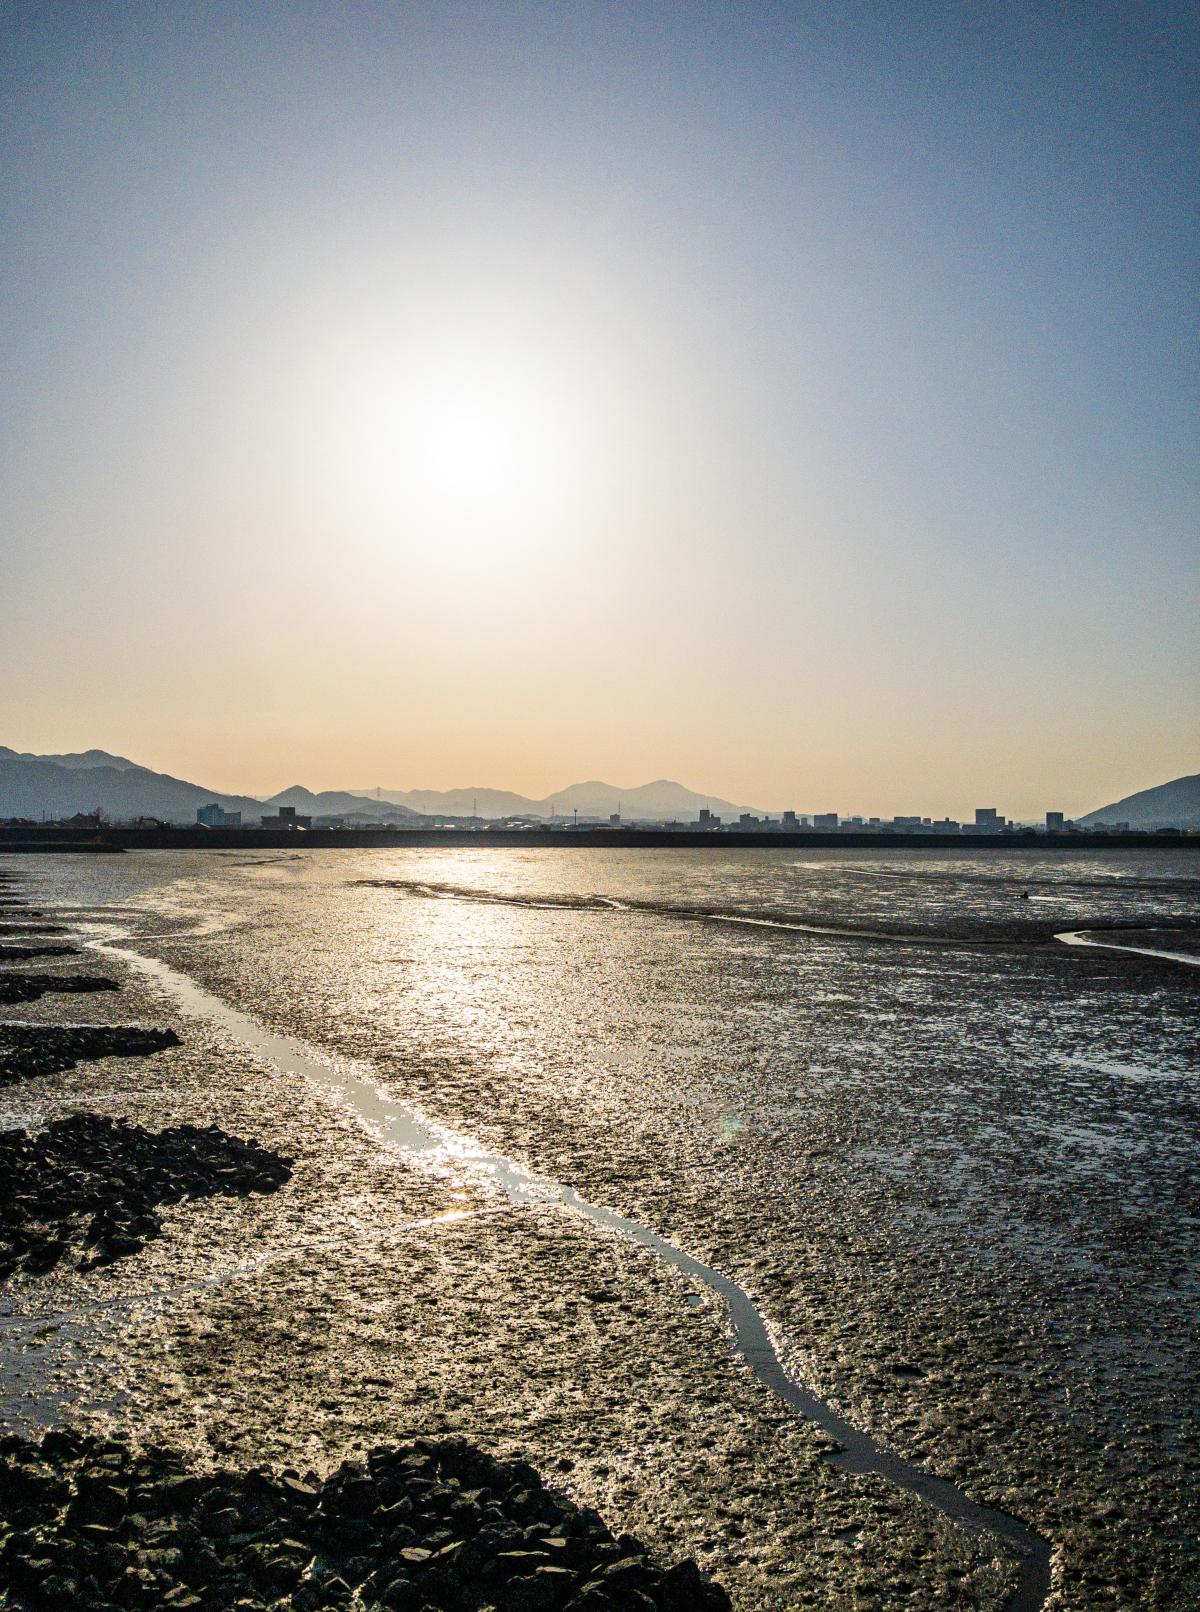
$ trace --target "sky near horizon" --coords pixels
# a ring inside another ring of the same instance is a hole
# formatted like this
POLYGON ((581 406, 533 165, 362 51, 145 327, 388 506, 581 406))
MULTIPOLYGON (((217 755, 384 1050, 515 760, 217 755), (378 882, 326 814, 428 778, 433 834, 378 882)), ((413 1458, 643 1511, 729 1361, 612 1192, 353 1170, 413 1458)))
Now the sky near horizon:
POLYGON ((0 8, 0 210, 5 251, 0 296, 0 744, 43 753, 99 746, 218 789, 495 786, 539 797, 580 777, 632 784, 662 776, 772 809, 963 815, 982 802, 1016 816, 1085 810, 1200 767, 1196 337, 1199 11, 1183 4, 469 4, 28 4, 0 8))

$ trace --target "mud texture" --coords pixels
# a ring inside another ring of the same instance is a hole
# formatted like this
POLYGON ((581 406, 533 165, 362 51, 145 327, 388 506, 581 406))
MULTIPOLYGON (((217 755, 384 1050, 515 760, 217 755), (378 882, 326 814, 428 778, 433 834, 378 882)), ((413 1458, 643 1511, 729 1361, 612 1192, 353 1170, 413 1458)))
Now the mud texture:
POLYGON ((65 1071, 81 1062, 115 1056, 130 1057, 147 1055, 179 1044, 179 1038, 172 1029, 150 1029, 134 1026, 60 1026, 33 1024, 0 1024, 0 1087, 65 1071))
POLYGON ((0 1131, 0 1280, 20 1269, 31 1275, 46 1272, 84 1246, 77 1268, 88 1269, 137 1252, 163 1229, 156 1207, 185 1199, 275 1191, 291 1177, 291 1160, 211 1127, 181 1126, 155 1133, 107 1116, 82 1113, 55 1122, 36 1136, 21 1130, 0 1131))
POLYGON ((373 1448, 364 1461, 345 1462, 325 1480, 290 1469, 194 1474, 177 1455, 158 1449, 135 1455, 126 1443, 52 1432, 38 1446, 13 1437, 0 1442, 0 1494, 9 1522, 0 1546, 0 1581, 12 1606, 33 1608, 214 1608, 264 1606, 306 1609, 346 1606, 474 1612, 478 1609, 663 1609, 668 1612, 729 1608, 729 1599, 688 1560, 664 1571, 630 1536, 613 1537, 598 1515, 550 1495, 531 1466, 497 1462, 462 1439, 373 1448))

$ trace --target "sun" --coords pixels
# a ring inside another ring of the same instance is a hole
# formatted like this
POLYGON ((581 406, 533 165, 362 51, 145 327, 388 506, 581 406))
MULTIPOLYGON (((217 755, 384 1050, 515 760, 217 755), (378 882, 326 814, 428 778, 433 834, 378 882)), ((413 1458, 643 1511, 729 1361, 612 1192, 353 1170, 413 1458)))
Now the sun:
POLYGON ((599 406, 593 366, 580 364, 577 353, 534 328, 489 330, 441 320, 373 341, 369 330, 327 348, 304 390, 311 406, 311 429, 300 469, 315 491, 322 518, 376 555, 390 553, 427 563, 440 553, 466 564, 492 550, 510 560, 560 549, 600 507, 611 481, 607 410, 599 406))
POLYGON ((499 517, 534 503, 539 473, 551 479, 557 471, 555 434, 530 400, 513 394, 497 395, 494 389, 467 381, 430 392, 409 414, 409 436, 402 452, 413 495, 430 511, 451 515, 482 514, 490 509, 499 517))

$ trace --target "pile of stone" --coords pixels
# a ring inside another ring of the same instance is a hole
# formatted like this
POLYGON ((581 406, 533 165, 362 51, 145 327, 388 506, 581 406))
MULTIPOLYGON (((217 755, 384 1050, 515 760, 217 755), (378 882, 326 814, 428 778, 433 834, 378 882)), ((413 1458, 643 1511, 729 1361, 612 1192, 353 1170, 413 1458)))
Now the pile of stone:
POLYGON ((31 1275, 44 1273, 74 1253, 78 1269, 89 1269, 135 1253, 163 1230, 156 1208, 188 1198, 272 1192, 291 1178, 291 1160, 213 1127, 182 1126, 155 1132, 103 1115, 82 1113, 54 1122, 38 1134, 22 1130, 0 1131, 0 1280, 19 1270, 31 1275))
POLYGON ((0 1087, 21 1081, 54 1074, 73 1067, 79 1062, 114 1056, 145 1056, 180 1044, 178 1035, 171 1029, 150 1029, 133 1026, 57 1026, 14 1024, 0 1024, 0 1087))
POLYGON ((78 955, 78 948, 64 944, 24 944, 0 943, 0 962, 24 960, 39 956, 57 957, 78 955))
POLYGON ((198 1612, 227 1608, 348 1608, 459 1612, 511 1609, 515 1612, 653 1612, 713 1612, 730 1607, 729 1599, 688 1561, 664 1570, 629 1536, 614 1537, 598 1516, 547 1492, 530 1466, 498 1462, 457 1438, 372 1450, 363 1462, 345 1464, 323 1481, 295 1470, 195 1473, 178 1456, 159 1450, 136 1454, 125 1444, 55 1430, 36 1445, 10 1436, 0 1445, 0 1586, 9 1586, 9 1605, 32 1609, 177 1609, 198 1612))
POLYGON ((114 991, 118 989, 117 982, 109 978, 74 975, 18 974, 0 971, 0 1004, 5 1005, 33 1001, 50 992, 68 993, 85 992, 114 991))

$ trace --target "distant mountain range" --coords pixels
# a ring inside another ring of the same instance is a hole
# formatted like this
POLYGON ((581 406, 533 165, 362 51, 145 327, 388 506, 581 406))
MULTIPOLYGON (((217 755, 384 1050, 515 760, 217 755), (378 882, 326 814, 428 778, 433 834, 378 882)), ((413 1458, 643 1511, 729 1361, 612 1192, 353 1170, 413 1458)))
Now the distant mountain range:
MULTIPOLYGON (((249 827, 284 805, 315 818, 337 816, 356 821, 418 822, 428 818, 569 818, 573 815, 604 820, 618 811, 624 821, 694 821, 704 806, 728 822, 749 809, 665 779, 626 789, 595 780, 574 784, 540 800, 482 786, 448 790, 362 790, 313 792, 298 783, 266 799, 228 794, 148 769, 124 757, 96 749, 76 753, 40 756, 0 746, 0 818, 62 818, 99 809, 107 818, 121 820, 145 816, 177 823, 195 823, 197 807, 215 801, 228 811, 240 811, 249 827)), ((1164 827, 1200 829, 1200 774, 1182 777, 1100 808, 1079 819, 1085 827, 1122 822, 1143 830, 1164 827)))
POLYGON ((572 816, 607 818, 619 810, 626 821, 694 820, 703 805, 728 818, 746 809, 663 780, 624 790, 596 780, 574 785, 540 801, 487 787, 439 791, 372 791, 311 791, 298 783, 266 799, 229 794, 151 770, 125 758, 95 748, 81 753, 39 756, 0 746, 0 817, 61 818, 99 810, 111 820, 151 816, 169 822, 194 823, 197 808, 214 801, 228 811, 241 811, 245 823, 256 827, 260 817, 287 805, 304 815, 393 822, 414 821, 424 816, 486 818, 572 816))
POLYGON ((1180 777, 1167 783, 1132 794, 1110 805, 1099 808, 1079 820, 1084 827, 1127 822, 1132 828, 1145 829, 1168 827, 1184 829, 1200 829, 1200 774, 1180 777))
POLYGON ((224 793, 142 767, 127 759, 97 749, 70 755, 39 756, 0 746, 0 817, 59 818, 100 810, 107 818, 128 819, 145 816, 181 823, 195 823, 197 807, 215 801, 228 811, 240 811, 246 824, 257 827, 260 818, 286 804, 313 816, 340 815, 391 821, 413 821, 417 814, 402 805, 383 803, 342 792, 313 793, 297 785, 265 800, 224 793))
POLYGON ((726 819, 752 809, 694 791, 667 779, 623 789, 597 780, 570 785, 540 800, 482 786, 441 791, 381 789, 381 797, 427 815, 478 816, 490 819, 510 817, 569 817, 577 810, 580 816, 607 818, 618 811, 625 821, 694 821, 703 806, 726 819))

